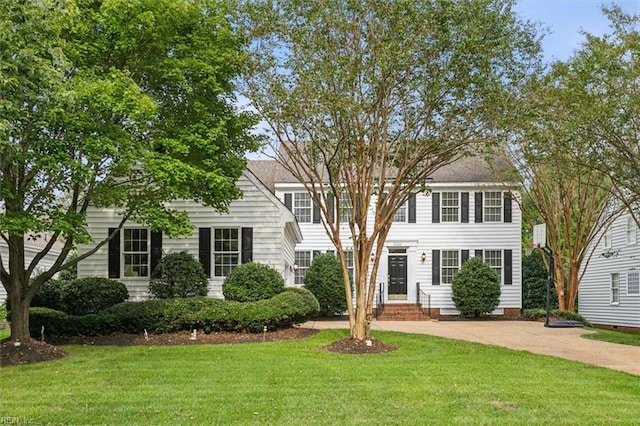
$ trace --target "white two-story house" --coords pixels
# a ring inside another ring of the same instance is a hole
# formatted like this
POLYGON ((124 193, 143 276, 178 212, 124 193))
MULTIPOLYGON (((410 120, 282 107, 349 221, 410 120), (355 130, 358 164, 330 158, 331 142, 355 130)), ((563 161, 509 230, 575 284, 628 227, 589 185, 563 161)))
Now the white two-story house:
MULTIPOLYGON (((435 172, 429 180, 430 194, 414 196, 397 212, 381 258, 380 268, 376 284, 376 309, 386 309, 392 305, 418 305, 431 318, 459 314, 452 301, 451 283, 455 274, 466 260, 473 256, 480 256, 498 273, 502 287, 500 303, 494 315, 517 316, 521 312, 521 212, 513 197, 517 195, 516 187, 505 185, 481 157, 460 160, 435 172)), ((275 161, 250 161, 248 167, 295 214, 303 236, 295 251, 295 285, 304 284, 304 275, 316 254, 326 252, 334 252, 334 248, 321 222, 319 209, 314 209, 311 197, 300 183, 275 161)), ((349 233, 345 225, 343 246, 349 248, 349 233)), ((353 254, 347 253, 348 261, 353 254)))

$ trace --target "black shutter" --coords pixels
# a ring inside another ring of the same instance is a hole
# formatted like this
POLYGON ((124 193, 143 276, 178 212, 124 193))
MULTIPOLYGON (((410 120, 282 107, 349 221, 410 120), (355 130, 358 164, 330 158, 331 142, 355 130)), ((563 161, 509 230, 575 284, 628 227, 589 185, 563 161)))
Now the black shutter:
POLYGON ((505 193, 504 198, 504 222, 507 223, 511 223, 512 221, 512 201, 511 196, 509 193, 505 193))
POLYGON ((120 278, 120 231, 115 228, 109 228, 108 233, 109 237, 112 233, 117 232, 114 236, 108 243, 108 278, 120 278))
POLYGON ((512 254, 512 250, 504 250, 504 285, 513 285, 513 277, 512 279, 513 273, 512 271, 513 267, 512 254))
POLYGON ((358 218, 360 217, 362 212, 361 209, 361 197, 359 193, 355 195, 355 208, 352 210, 356 213, 355 214, 354 218, 358 218))
POLYGON ((162 232, 158 231, 158 232, 151 231, 151 244, 150 267, 150 276, 153 277, 156 275, 154 273, 156 268, 162 257, 162 232))
POLYGON ((334 223, 335 221, 335 199, 333 195, 328 195, 326 199, 329 218, 328 218, 330 223, 334 223))
POLYGON ((292 211, 292 194, 290 193, 285 193, 284 196, 284 203, 287 208, 291 211, 292 211))
POLYGON ((438 250, 432 250, 432 285, 440 285, 440 251, 438 250))
POLYGON ((322 253, 322 251, 320 250, 313 250, 312 253, 312 260, 315 259, 316 256, 322 253))
POLYGON ((475 195, 475 222, 478 223, 482 223, 483 221, 483 193, 481 192, 476 192, 475 195))
POLYGON ((475 255, 476 257, 480 257, 482 260, 483 256, 483 250, 475 250, 475 255))
POLYGON ((469 193, 467 192, 462 192, 461 195, 461 222, 464 223, 468 223, 469 221, 469 193))
POLYGON ((433 193, 432 196, 432 223, 439 223, 440 221, 440 193, 433 193))
POLYGON ((416 194, 413 194, 409 197, 408 202, 408 222, 411 223, 416 223, 416 194))
POLYGON ((461 261, 463 265, 467 260, 468 262, 469 256, 469 250, 462 250, 461 253, 461 261))
POLYGON ((199 228, 199 260, 203 267, 205 273, 208 278, 212 277, 211 276, 211 228, 199 228))
POLYGON ((321 223, 321 213, 319 205, 314 201, 313 204, 313 209, 312 216, 313 214, 313 219, 312 219, 314 224, 321 223))
POLYGON ((248 228, 250 227, 245 228, 243 227, 241 231, 242 235, 241 240, 242 238, 241 257, 241 263, 245 263, 252 262, 253 258, 253 228, 248 228))

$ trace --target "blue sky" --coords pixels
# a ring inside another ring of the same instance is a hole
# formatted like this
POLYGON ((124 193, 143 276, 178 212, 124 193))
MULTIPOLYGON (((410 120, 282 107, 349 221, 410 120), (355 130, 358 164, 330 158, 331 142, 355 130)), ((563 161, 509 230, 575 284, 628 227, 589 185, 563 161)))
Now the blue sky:
MULTIPOLYGON (((609 32, 608 21, 601 11, 601 6, 614 4, 610 2, 604 2, 600 0, 518 0, 515 10, 521 18, 538 22, 544 27, 548 28, 550 32, 544 39, 543 44, 545 57, 549 60, 555 59, 564 60, 568 59, 574 50, 579 47, 584 38, 580 33, 581 30, 594 34, 599 35, 609 32)), ((613 3, 619 5, 625 12, 640 14, 640 0, 622 0, 613 3)))

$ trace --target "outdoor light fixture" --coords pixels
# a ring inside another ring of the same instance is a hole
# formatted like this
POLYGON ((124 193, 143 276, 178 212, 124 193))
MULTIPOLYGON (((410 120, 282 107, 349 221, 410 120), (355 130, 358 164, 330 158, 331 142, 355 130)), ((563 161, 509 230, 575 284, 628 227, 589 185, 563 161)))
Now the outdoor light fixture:
POLYGON ((375 253, 372 252, 370 256, 370 261, 373 262, 375 261, 375 253))
POLYGON ((425 252, 422 252, 420 259, 421 259, 421 263, 424 263, 426 261, 426 257, 427 257, 425 252))
POLYGON ((298 265, 294 263, 291 267, 291 268, 293 271, 297 271, 298 269, 298 265))

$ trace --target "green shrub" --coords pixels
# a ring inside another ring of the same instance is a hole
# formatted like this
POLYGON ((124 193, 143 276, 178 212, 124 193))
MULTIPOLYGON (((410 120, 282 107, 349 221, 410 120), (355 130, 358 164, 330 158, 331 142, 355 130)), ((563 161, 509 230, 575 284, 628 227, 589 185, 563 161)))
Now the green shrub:
POLYGON ((7 312, 8 314, 7 305, 7 301, 6 301, 1 304, 0 305, 0 322, 5 322, 7 319, 7 312))
POLYGON ((454 277, 452 285, 452 299, 456 307, 462 315, 478 317, 483 314, 492 312, 499 304, 501 290, 498 276, 492 268, 488 265, 479 257, 473 257, 466 262, 454 277))
MULTIPOLYGON (((581 321, 586 327, 591 325, 588 320, 581 315, 575 312, 574 312, 555 309, 551 311, 550 316, 552 321, 559 319, 581 321)), ((537 308, 535 309, 529 309, 523 310, 522 317, 526 319, 535 320, 546 319, 546 310, 541 308, 537 308)))
POLYGON ((524 309, 521 314, 522 318, 532 320, 536 320, 547 317, 546 316, 546 310, 542 308, 532 308, 528 309, 524 309))
POLYGON ((53 279, 44 283, 38 293, 34 297, 31 303, 31 306, 36 307, 44 307, 61 311, 66 311, 66 307, 64 303, 64 297, 68 283, 62 280, 53 279))
POLYGON ((241 265, 234 269, 230 275, 225 280, 223 284, 223 294, 226 300, 242 302, 252 302, 271 298, 285 290, 284 278, 274 269, 266 265, 250 262, 241 265))
POLYGON ((93 313, 97 313, 109 307, 125 301, 128 297, 128 292, 126 287, 122 282, 100 277, 88 277, 74 280, 64 287, 63 296, 63 304, 67 313, 73 315, 84 315, 93 313))
MULTIPOLYGON (((541 251, 535 250, 530 255, 524 256, 523 263, 523 309, 528 309, 541 308, 546 309, 547 281, 547 270, 544 263, 541 251)), ((551 309, 558 308, 557 293, 554 285, 551 294, 551 309)))
POLYGON ((265 326, 269 330, 289 327, 294 324, 303 322, 318 314, 319 308, 317 300, 307 289, 288 289, 270 299, 244 303, 203 297, 195 298, 158 299, 140 302, 126 302, 110 307, 99 313, 77 316, 45 308, 30 308, 30 330, 33 337, 40 336, 41 327, 45 326, 45 336, 105 335, 118 332, 136 334, 145 332, 166 333, 187 330, 198 329, 206 333, 217 331, 262 332, 265 326))
POLYGON ((328 316, 343 312, 347 309, 345 290, 343 279, 342 268, 339 260, 333 254, 328 253, 317 255, 306 273, 304 283, 304 288, 308 289, 318 300, 320 307, 320 314, 328 316))
POLYGON ((165 255, 156 268, 154 272, 148 288, 151 295, 156 298, 160 299, 193 297, 200 296, 206 296, 208 292, 208 280, 201 263, 185 251, 165 255))

